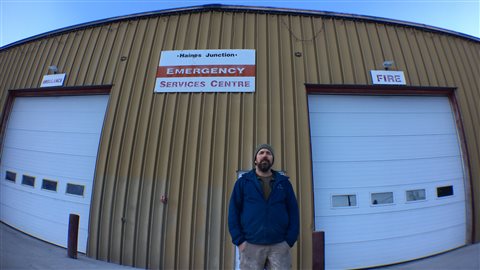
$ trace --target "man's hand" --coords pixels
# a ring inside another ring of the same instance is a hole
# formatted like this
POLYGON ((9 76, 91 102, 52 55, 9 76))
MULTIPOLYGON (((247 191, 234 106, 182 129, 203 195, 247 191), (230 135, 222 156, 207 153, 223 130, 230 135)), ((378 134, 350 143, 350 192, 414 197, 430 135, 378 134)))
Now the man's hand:
POLYGON ((246 241, 244 242, 238 246, 240 252, 243 252, 246 246, 246 241))

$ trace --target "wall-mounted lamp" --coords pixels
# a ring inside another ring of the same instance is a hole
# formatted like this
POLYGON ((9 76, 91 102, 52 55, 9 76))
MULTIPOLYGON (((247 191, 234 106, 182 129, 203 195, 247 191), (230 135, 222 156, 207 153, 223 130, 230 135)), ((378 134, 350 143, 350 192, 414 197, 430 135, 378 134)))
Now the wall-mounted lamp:
POLYGON ((394 65, 394 61, 384 61, 383 64, 383 66, 385 70, 390 70, 388 69, 394 65))
POLYGON ((54 74, 57 74, 58 70, 58 69, 56 65, 51 65, 53 66, 49 66, 48 69, 48 70, 54 74))

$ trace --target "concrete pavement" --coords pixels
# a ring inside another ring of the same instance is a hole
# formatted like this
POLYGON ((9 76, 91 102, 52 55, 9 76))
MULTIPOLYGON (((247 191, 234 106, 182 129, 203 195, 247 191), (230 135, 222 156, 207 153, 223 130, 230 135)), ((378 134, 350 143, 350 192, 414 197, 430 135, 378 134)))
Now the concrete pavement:
POLYGON ((480 270, 480 243, 469 245, 450 251, 444 253, 421 259, 413 261, 390 266, 377 268, 377 269, 388 270, 425 270, 480 270))
MULTIPOLYGON (((67 256, 67 250, 63 248, 47 243, 27 235, 12 228, 0 222, 0 270, 15 269, 116 269, 126 270, 131 269, 140 269, 97 260, 87 257, 79 252, 78 259, 72 259, 67 256)), ((375 268, 385 270, 459 270, 480 270, 480 243, 473 245, 468 245, 445 253, 422 259, 390 266, 375 268)))
POLYGON ((93 259, 88 257, 78 252, 78 259, 72 259, 67 256, 67 249, 50 244, 27 235, 0 222, 0 270, 17 269, 96 269, 120 269, 124 270, 133 269, 139 269, 93 259))

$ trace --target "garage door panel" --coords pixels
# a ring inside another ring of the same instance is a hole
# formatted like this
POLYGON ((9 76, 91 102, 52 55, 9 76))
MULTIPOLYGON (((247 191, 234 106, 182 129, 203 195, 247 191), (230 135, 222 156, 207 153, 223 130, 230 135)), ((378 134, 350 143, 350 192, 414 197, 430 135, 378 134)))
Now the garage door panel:
POLYGON ((104 114, 108 100, 108 96, 102 95, 98 98, 91 96, 75 96, 67 97, 69 96, 49 97, 24 97, 15 99, 15 105, 12 110, 14 112, 27 112, 40 113, 51 112, 66 113, 77 112, 81 113, 96 112, 104 114), (88 102, 88 106, 84 105, 88 102))
POLYGON ((61 136, 56 132, 35 131, 27 130, 9 130, 9 133, 4 142, 4 147, 26 150, 30 151, 45 152, 72 155, 91 156, 98 149, 98 134, 91 133, 87 134, 72 133, 67 136, 61 136))
POLYGON ((392 210, 388 212, 374 213, 376 209, 373 209, 370 213, 350 215, 334 216, 325 216, 319 217, 320 230, 333 227, 337 229, 326 234, 326 244, 353 242, 385 239, 401 237, 406 237, 417 234, 433 232, 437 232, 437 237, 443 237, 444 231, 452 227, 465 226, 465 212, 455 211, 463 201, 456 201, 446 205, 430 207, 412 209, 401 211, 392 210))
POLYGON ((392 137, 388 136, 382 137, 311 137, 312 145, 316 150, 312 155, 313 162, 322 161, 364 161, 387 160, 410 159, 418 159, 440 157, 460 156, 458 145, 456 144, 457 135, 437 135, 435 136, 406 136, 392 137))
MULTIPOLYGON (((54 221, 59 220, 66 216, 68 217, 70 213, 78 213, 88 211, 89 207, 89 202, 85 202, 85 200, 79 201, 73 201, 69 200, 70 195, 62 194, 58 194, 57 198, 53 200, 42 200, 47 192, 29 187, 23 187, 13 188, 8 185, 3 185, 1 193, 2 197, 1 200, 2 204, 18 211, 28 213, 40 219, 50 220, 54 221)), ((88 224, 83 220, 80 227, 87 229, 88 224)), ((68 224, 68 218, 63 224, 68 224)))
POLYGON ((433 181, 463 178, 461 157, 444 157, 427 159, 409 160, 391 160, 374 162, 366 161, 338 162, 313 162, 313 175, 315 179, 329 179, 329 181, 315 182, 314 188, 339 188, 350 187, 352 182, 357 182, 358 186, 395 185, 399 183, 408 184, 414 184, 429 183, 433 181), (388 176, 384 175, 384 171, 388 171, 388 176))
POLYGON ((466 216, 463 165, 454 118, 448 97, 414 96, 376 96, 318 95, 309 97, 309 102, 312 160, 314 185, 315 229, 325 231, 327 268, 341 269, 377 266, 419 258, 448 250, 466 244, 466 216))
MULTIPOLYGON (((66 247, 68 238, 68 226, 69 216, 67 216, 61 219, 57 219, 53 221, 31 216, 29 213, 19 212, 18 210, 7 207, 4 207, 0 216, 3 222, 13 227, 30 235, 48 242, 61 246, 66 247), (23 221, 29 220, 28 225, 23 221), (60 232, 58 233, 52 233, 50 232, 60 232)), ((85 253, 86 251, 86 246, 88 238, 88 227, 80 226, 79 224, 78 251, 85 253)))
POLYGON ((91 189, 90 185, 92 180, 88 180, 69 178, 65 178, 61 176, 48 174, 49 175, 44 175, 35 173, 30 171, 22 171, 17 168, 5 167, 0 167, 1 173, 1 179, 5 179, 6 171, 14 172, 17 174, 17 178, 16 183, 12 183, 8 181, 2 181, 0 185, 6 186, 10 188, 22 190, 25 192, 40 194, 45 197, 48 197, 55 200, 60 200, 59 194, 66 195, 62 200, 64 200, 80 204, 84 204, 88 205, 91 194, 91 189), (67 194, 66 189, 68 183, 71 183, 84 186, 84 195, 82 196, 67 194), (35 188, 27 186, 21 184, 23 174, 29 175, 35 177, 35 188), (42 189, 42 183, 43 179, 52 181, 57 182, 57 191, 42 189))
POLYGON ((0 168, 2 179, 0 185, 0 215, 3 222, 34 236, 61 246, 66 246, 69 216, 71 213, 80 215, 78 251, 86 252, 91 194, 98 146, 108 100, 108 96, 64 96, 62 97, 23 97, 15 98, 6 129, 0 168), (36 178, 34 186, 22 185, 23 174, 36 178), (5 180, 6 170, 16 173, 16 182, 5 180), (50 180, 49 190, 41 188, 44 179, 50 180), (68 184, 71 188, 67 194, 68 184))
POLYGON ((42 152, 28 151, 19 149, 7 148, 4 148, 4 156, 8 155, 9 159, 4 161, 3 163, 5 167, 17 168, 23 171, 27 171, 34 176, 40 174, 44 174, 48 173, 54 175, 64 178, 68 177, 78 179, 93 179, 94 172, 89 168, 95 165, 96 160, 96 156, 77 156, 42 152), (24 162, 28 160, 28 164, 24 162), (60 167, 59 164, 63 164, 60 167))
POLYGON ((338 244, 326 245, 325 249, 326 259, 326 269, 339 269, 358 268, 368 266, 376 266, 401 262, 414 259, 420 258, 419 254, 426 256, 437 254, 464 245, 464 240, 458 240, 463 239, 465 232, 464 226, 452 227, 444 231, 440 238, 434 233, 436 232, 419 234, 406 237, 374 241, 338 244), (348 260, 344 258, 344 254, 348 254, 348 260))
POLYGON ((40 114, 34 114, 22 111, 11 115, 11 119, 9 121, 9 128, 19 130, 27 130, 57 132, 80 133, 98 133, 102 126, 103 122, 98 122, 92 123, 91 119, 97 119, 104 115, 101 113, 72 113, 68 114, 55 112, 51 112, 40 114))
POLYGON ((30 213, 26 212, 22 212, 12 208, 4 207, 2 210, 2 221, 10 225, 35 237, 39 238, 48 242, 57 243, 64 246, 66 245, 65 235, 55 234, 50 237, 51 231, 65 231, 65 227, 63 224, 63 222, 47 220, 36 217, 31 217, 30 213), (29 220, 28 224, 23 221, 29 220))
MULTIPOLYGON (((2 213, 1 215, 2 221, 23 231, 33 236, 38 237, 45 241, 59 245, 64 246, 64 242, 59 243, 56 239, 62 239, 67 237, 68 233, 69 214, 55 217, 55 219, 46 218, 38 215, 32 215, 32 213, 19 211, 17 208, 13 208, 7 205, 2 205, 2 213), (25 219, 30 222, 25 223, 25 219)), ((79 224, 79 231, 88 232, 88 224, 80 224, 81 222, 79 224)), ((85 234, 81 237, 86 237, 89 235, 85 234)), ((82 220, 85 218, 79 218, 82 220)))
POLYGON ((388 135, 392 136, 409 135, 440 134, 451 134, 453 125, 451 112, 442 112, 442 116, 437 115, 440 113, 428 113, 416 114, 412 113, 396 114, 376 114, 366 113, 362 114, 348 113, 311 113, 311 121, 314 123, 322 122, 322 126, 313 124, 311 127, 311 136, 371 136, 388 135), (375 121, 376 125, 365 125, 371 121, 375 121))
POLYGON ((357 96, 321 95, 321 97, 317 96, 310 96, 308 102, 309 108, 309 112, 338 112, 371 113, 375 112, 380 113, 408 113, 441 112, 451 112, 449 100, 444 97, 401 96, 357 96), (425 106, 425 98, 428 98, 428 106, 425 106))
POLYGON ((314 189, 314 203, 316 211, 322 214, 317 214, 318 217, 337 216, 361 215, 385 213, 393 211, 405 211, 417 209, 421 209, 459 203, 465 201, 465 194, 461 178, 454 181, 441 181, 427 185, 410 185, 391 187, 357 188, 339 189, 314 189), (372 205, 370 194, 377 192, 393 192, 394 199, 394 203, 391 205, 378 206, 372 205), (340 195, 355 195, 356 205, 348 207, 334 207, 332 203, 332 196, 338 196, 340 195), (415 190, 425 189, 427 199, 418 201, 407 201, 406 190, 415 190), (437 199, 437 194, 436 187, 441 187, 444 186, 453 186, 454 191, 454 195, 437 199))

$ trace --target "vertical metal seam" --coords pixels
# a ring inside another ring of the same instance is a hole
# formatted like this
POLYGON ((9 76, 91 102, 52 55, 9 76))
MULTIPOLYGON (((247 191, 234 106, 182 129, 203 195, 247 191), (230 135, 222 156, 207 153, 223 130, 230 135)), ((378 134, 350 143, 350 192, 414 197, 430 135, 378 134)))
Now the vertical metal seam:
MULTIPOLYGON (((447 43, 451 49, 456 67, 460 74, 459 73, 460 82, 462 86, 462 90, 464 90, 465 96, 468 97, 466 104, 469 109, 470 118, 473 122, 477 115, 480 115, 478 112, 478 107, 473 104, 469 106, 469 100, 476 100, 471 98, 473 94, 474 96, 474 91, 469 91, 466 89, 473 89, 471 85, 470 86, 470 81, 465 73, 466 68, 464 65, 464 59, 458 59, 462 58, 461 51, 458 47, 456 43, 447 43), (461 60, 461 65, 457 62, 461 60), (455 49, 451 48, 453 45, 455 49)), ((480 146, 476 139, 477 138, 473 138, 476 145, 477 153, 480 153, 480 146)), ((479 127, 473 124, 471 125, 474 131, 479 127)), ((480 134, 480 132, 476 130, 475 134, 480 134)))
MULTIPOLYGON (((405 52, 403 46, 401 45, 400 38, 398 32, 398 27, 397 29, 396 27, 392 29, 393 34, 395 37, 396 42, 398 46, 399 50, 395 59, 401 59, 402 62, 405 70, 408 66, 405 57, 405 52)), ((409 77, 409 72, 405 72, 408 74, 405 74, 406 78, 408 79, 407 82, 411 82, 410 78, 409 77)), ((396 65, 398 69, 400 69, 402 68, 397 65, 396 65)))
POLYGON ((194 270, 195 266, 196 257, 195 248, 197 242, 196 239, 196 233, 198 214, 199 209, 196 209, 195 206, 198 205, 199 192, 200 172, 200 163, 202 147, 201 143, 203 136, 203 129, 201 123, 203 122, 204 112, 204 101, 205 95, 202 93, 199 98, 200 99, 198 122, 199 123, 197 133, 195 145, 196 145, 195 154, 195 166, 193 170, 193 194, 191 204, 192 211, 191 216, 192 221, 190 227, 191 243, 189 255, 190 257, 190 261, 189 268, 194 270))
MULTIPOLYGON (((431 84, 431 78, 429 78, 428 71, 425 61, 425 57, 423 56, 420 44, 419 44, 417 31, 416 31, 413 29, 411 29, 412 33, 412 38, 411 42, 414 42, 416 46, 417 52, 418 52, 421 63, 421 64, 416 63, 416 66, 421 66, 424 72, 425 72, 426 80, 427 81, 426 84, 429 85, 431 84)), ((419 71, 419 84, 422 86, 426 85, 423 83, 422 82, 420 75, 421 74, 419 71)), ((416 58, 417 57, 414 57, 414 61, 416 58)), ((418 68, 417 71, 418 73, 418 68)))
POLYGON ((63 46, 62 50, 59 56, 59 60, 57 64, 57 66, 61 69, 66 73, 66 66, 67 60, 74 43, 75 39, 75 33, 68 33, 64 35, 66 36, 64 45, 63 46))
MULTIPOLYGON (((32 65, 30 64, 33 59, 35 59, 36 54, 35 53, 35 45, 36 44, 32 43, 26 46, 27 49, 24 56, 20 66, 22 66, 22 70, 26 70, 25 74, 29 74, 32 68, 32 65)), ((17 82, 19 79, 19 84, 15 83, 15 85, 19 85, 17 86, 21 88, 26 88, 27 86, 27 78, 25 78, 29 76, 22 75, 24 76, 18 76, 17 78, 17 82)))
MULTIPOLYGON (((134 130, 137 131, 133 133, 132 138, 131 152, 134 157, 137 147, 143 148, 140 159, 142 160, 139 172, 139 183, 137 185, 137 191, 136 195, 137 200, 135 203, 136 206, 134 211, 135 220, 132 225, 131 233, 133 236, 132 243, 129 244, 133 246, 131 257, 133 265, 137 265, 136 261, 137 261, 136 251, 138 247, 137 242, 140 213, 139 208, 139 200, 143 185, 145 181, 143 180, 144 173, 145 157, 146 153, 145 149, 147 144, 149 126, 148 124, 144 135, 143 136, 145 142, 142 147, 137 145, 140 135, 138 130, 141 123, 141 118, 144 99, 146 93, 144 92, 139 94, 138 103, 138 108, 132 110, 135 117, 134 130)), ((139 51, 135 58, 135 62, 134 74, 142 74, 139 76, 134 76, 132 83, 133 86, 137 85, 141 85, 141 89, 145 89, 145 83, 146 73, 138 72, 141 69, 140 64, 142 56, 145 51, 144 49, 146 41, 148 37, 147 31, 148 31, 151 19, 150 18, 145 20, 145 29, 142 34, 142 40, 139 45, 139 51), (142 78, 143 74, 143 79, 141 83, 135 78, 142 78)), ((127 215, 127 205, 134 199, 130 199, 131 191, 133 195, 133 190, 130 186, 136 184, 132 181, 127 185, 128 187, 125 196, 125 212, 127 215)), ((130 157, 128 173, 130 179, 134 178, 135 176, 132 171, 134 170, 133 165, 135 160, 130 157)), ((145 69, 149 67, 148 60, 145 69)), ((127 237, 125 231, 123 237, 127 237)), ((146 54, 151 55, 151 51, 146 54)), ((149 116, 146 121, 149 121, 149 116)))
MULTIPOLYGON (((411 65, 408 65, 408 61, 407 64, 407 69, 410 70, 414 69, 415 73, 415 76, 417 80, 416 84, 421 86, 421 75, 419 70, 419 66, 417 63, 416 58, 414 54, 414 52, 419 51, 412 47, 412 39, 414 39, 414 30, 410 28, 405 28, 404 32, 406 37, 408 49, 408 51, 411 57, 411 65)), ((409 74, 410 79, 410 83, 413 84, 412 78, 409 74)), ((409 73, 411 72, 406 72, 409 73)))
MULTIPOLYGON (((104 222, 109 224, 109 231, 107 232, 108 238, 107 252, 108 260, 112 260, 112 257, 117 256, 118 261, 122 263, 122 258, 121 256, 123 243, 120 238, 119 254, 113 254, 113 247, 112 243, 113 239, 113 227, 116 223, 112 220, 115 216, 116 203, 119 197, 117 191, 119 187, 118 178, 119 165, 122 154, 121 147, 117 156, 115 156, 113 162, 110 158, 106 165, 107 170, 104 172, 109 173, 108 167, 114 166, 115 170, 111 174, 114 179, 112 187, 113 193, 111 200, 110 210, 111 218, 104 222), (111 162, 114 165, 110 165, 111 162)), ((119 93, 117 98, 115 101, 115 108, 114 119, 118 119, 118 114, 121 113, 119 105, 121 103, 123 95, 132 95, 124 91, 120 91, 125 77, 122 77, 118 85, 119 93)), ((120 55, 124 51, 130 41, 128 39, 128 34, 131 22, 125 22, 126 27, 119 53, 120 55)), ((115 130, 119 129, 118 125, 125 126, 126 117, 120 121, 114 121, 111 128, 112 132, 111 137, 109 151, 110 152, 114 146, 112 146, 113 138, 115 134, 115 130)), ((123 142, 125 129, 120 127, 120 131, 117 136, 121 142, 123 142)), ((117 81, 117 75, 120 76, 119 71, 120 62, 117 61, 116 71, 114 76, 113 81, 117 81)), ((127 68, 127 62, 123 71, 121 75, 125 75, 125 71, 127 68)), ((121 220, 120 230, 123 231, 123 220, 121 220)), ((128 102, 125 110, 128 111, 129 103, 128 102)), ((136 23, 134 33, 136 31, 137 24, 136 23)), ((131 45, 130 47, 129 52, 131 49, 131 45)))
POLYGON ((95 35, 95 31, 99 32, 100 27, 96 28, 91 29, 90 34, 86 39, 84 38, 83 40, 87 40, 85 45, 85 49, 83 50, 83 54, 80 61, 78 70, 76 73, 77 75, 75 80, 74 85, 84 85, 85 83, 88 68, 93 55, 93 52, 95 48, 96 43, 98 40, 98 33, 96 38, 94 37, 95 35), (93 46, 92 52, 90 54, 89 51, 89 47, 91 47, 90 43, 91 44, 93 39, 95 39, 93 46), (87 69, 85 70, 85 74, 81 74, 82 68, 86 63, 87 69), (80 75, 84 77, 80 79, 80 75))
POLYGON ((0 82, 1 82, 0 86, 5 86, 3 95, 8 95, 8 90, 12 88, 11 85, 12 75, 14 71, 15 67, 14 66, 16 62, 15 60, 19 52, 19 48, 15 48, 5 53, 3 53, 4 57, 6 57, 8 61, 9 62, 4 65, 2 65, 4 69, 1 74, 6 76, 0 76, 0 82))
MULTIPOLYGON (((41 58, 42 54, 38 54, 32 53, 31 52, 35 51, 35 44, 33 43, 29 43, 23 48, 20 47, 20 55, 23 55, 19 61, 16 61, 16 66, 22 70, 24 70, 24 66, 25 62, 29 62, 25 59, 28 59, 28 55, 31 54, 31 57, 36 58, 41 58)), ((12 83, 14 88, 19 88, 22 80, 22 72, 17 72, 15 78, 12 83)))
POLYGON ((92 28, 94 29, 83 30, 84 34, 87 33, 87 36, 83 35, 80 44, 79 49, 81 57, 78 61, 78 67, 75 73, 76 77, 73 83, 73 85, 85 84, 85 79, 86 73, 82 75, 82 68, 84 65, 85 61, 89 61, 87 60, 90 59, 92 55, 88 52, 89 48, 89 44, 90 44, 95 32, 98 28, 92 28), (82 44, 84 44, 84 48, 82 50, 82 44))
POLYGON ((105 46, 107 34, 105 34, 105 39, 102 38, 102 32, 104 32, 105 26, 99 26, 98 29, 98 33, 95 38, 94 44, 92 46, 92 50, 89 57, 83 81, 83 84, 89 84, 88 79, 90 70, 96 70, 98 67, 98 61, 94 61, 95 52, 99 51, 103 51, 103 47, 105 46))
MULTIPOLYGON (((75 65, 78 60, 77 59, 79 54, 81 50, 80 49, 85 33, 85 31, 74 32, 73 37, 74 35, 71 49, 72 48, 74 48, 73 54, 72 58, 71 56, 72 61, 68 61, 69 65, 67 67, 67 63, 64 67, 64 72, 68 74, 75 74, 72 72, 74 69, 75 65)), ((75 81, 71 82, 77 78, 75 77, 66 77, 65 84, 68 85, 75 85, 75 81)), ((69 53, 70 55, 70 50, 69 53)))
MULTIPOLYGON (((350 62, 348 64, 352 67, 352 71, 353 83, 358 83, 362 80, 359 79, 358 70, 358 68, 355 68, 354 54, 354 47, 352 43, 354 43, 358 44, 358 40, 355 39, 356 35, 356 23, 353 22, 352 25, 355 31, 355 35, 353 37, 348 31, 348 24, 347 26, 345 22, 345 33, 347 41, 347 45, 349 53, 349 59, 346 61, 350 62)), ((364 68, 363 62, 359 65, 365 69, 363 70, 367 70, 364 68)))
POLYGON ((421 55, 423 59, 425 67, 427 72, 426 72, 428 80, 428 85, 434 85, 438 86, 439 84, 438 77, 437 79, 436 73, 435 66, 434 64, 431 50, 428 48, 427 37, 428 34, 417 35, 417 42, 420 38, 422 40, 421 44, 419 41, 419 44, 421 55), (424 47, 426 51, 426 55, 423 54, 421 49, 422 45, 424 47), (428 69, 427 66, 431 66, 428 69))
MULTIPOLYGON (((361 60, 361 66, 363 66, 365 72, 364 73, 361 77, 366 81, 364 82, 369 82, 368 73, 369 68, 366 63, 365 61, 365 57, 366 57, 363 50, 360 48, 362 48, 360 40, 360 37, 358 29, 358 23, 356 22, 354 22, 354 28, 356 40, 359 47, 359 49, 361 60)), ((357 77, 355 78, 356 82, 359 82, 361 80, 357 77)), ((307 103, 308 105, 308 101, 307 99, 307 103)), ((307 97, 308 99, 308 94, 307 97)))
MULTIPOLYGON (((118 37, 118 36, 120 25, 121 24, 117 24, 117 26, 113 31, 112 28, 114 28, 114 24, 110 24, 108 30, 108 31, 105 42, 105 47, 108 42, 109 37, 110 33, 115 32, 113 33, 112 42, 112 46, 108 51, 108 56, 105 58, 103 60, 105 63, 105 70, 102 77, 97 80, 104 84, 108 82, 105 81, 106 78, 107 70, 110 65, 109 64, 113 54, 113 46, 114 48, 118 37)), ((118 62, 117 62, 114 69, 116 70, 118 65, 118 62)), ((99 65, 102 62, 102 58, 98 61, 100 61, 99 65)), ((104 54, 103 50, 102 52, 102 56, 104 54)), ((94 81, 96 77, 97 79, 97 76, 95 76, 94 81)))
MULTIPOLYGON (((105 161, 102 169, 96 168, 95 177, 95 181, 99 181, 101 178, 101 190, 95 192, 100 192, 98 206, 92 206, 94 207, 98 207, 98 216, 91 216, 90 222, 92 223, 94 219, 97 219, 96 239, 90 240, 95 242, 95 257, 100 258, 100 254, 106 254, 106 257, 101 257, 110 261, 111 259, 111 242, 110 229, 106 233, 102 228, 102 224, 108 223, 107 227, 111 228, 111 220, 105 221, 104 217, 105 207, 105 201, 110 201, 110 209, 107 211, 112 214, 114 201, 113 194, 111 198, 107 198, 108 176, 108 169, 111 162, 113 138, 116 125, 117 125, 115 120, 118 112, 118 101, 120 98, 121 93, 117 90, 118 95, 114 92, 110 94, 108 109, 101 138, 105 140, 107 145, 105 151, 105 161), (112 118, 112 123, 109 127, 108 134, 105 134, 105 128, 108 118, 112 118), (102 235, 106 235, 107 243, 102 247, 101 242, 102 235), (102 171, 102 175, 98 175, 96 171, 102 171), (106 250, 102 251, 102 248, 106 250)), ((113 44, 118 39, 120 50, 123 48, 125 41, 125 35, 121 36, 115 35, 113 44)), ((112 194, 116 187, 116 181, 113 181, 112 188, 111 186, 112 194)), ((108 58, 105 66, 106 70, 109 69, 108 58)), ((118 62, 114 66, 109 68, 117 70, 118 62)), ((114 53, 110 50, 110 55, 114 53)), ((117 177, 114 174, 112 178, 117 177)), ((125 33, 126 33, 128 25, 126 28, 125 33)))
MULTIPOLYGON (((130 182, 128 178, 124 182, 125 189, 124 194, 116 194, 122 197, 124 203, 118 206, 121 213, 122 219, 125 219, 121 226, 120 232, 120 240, 119 259, 123 264, 125 261, 125 248, 127 224, 125 223, 130 222, 126 217, 128 200, 130 192, 129 188, 130 182)), ((128 94, 128 101, 125 110, 122 126, 122 137, 121 135, 122 146, 117 159, 117 167, 116 172, 117 178, 121 168, 122 160, 124 160, 124 153, 128 144, 125 145, 124 142, 128 134, 126 130, 128 126, 129 120, 132 114, 131 110, 135 110, 135 108, 131 109, 132 105, 132 99, 134 98, 135 92, 131 90, 128 94)), ((138 64, 138 58, 132 57, 132 53, 134 49, 136 38, 140 31, 140 22, 135 22, 135 28, 129 48, 127 56, 128 58, 125 67, 124 77, 122 77, 121 87, 125 89, 126 80, 125 75, 131 69, 133 69, 133 74, 137 74, 138 64), (136 59, 134 64, 128 64, 135 59, 136 59), (135 66, 132 68, 128 68, 130 66, 135 66)), ((130 156, 126 165, 127 166, 126 175, 130 176, 132 161, 130 156)), ((129 148, 129 153, 134 153, 135 139, 136 133, 132 137, 132 142, 129 148)), ((135 84, 135 79, 132 78, 131 86, 135 84)), ((134 120, 136 128, 137 122, 138 121, 134 120)), ((143 42, 143 37, 140 43, 141 45, 143 42)), ((136 108, 138 113, 139 108, 136 108)))
MULTIPOLYGON (((147 162, 147 152, 152 150, 145 151, 146 147, 148 150, 148 145, 151 141, 150 137, 151 137, 152 130, 151 129, 153 125, 150 123, 152 122, 154 109, 153 106, 155 103, 155 93, 153 93, 150 101, 148 115, 145 139, 145 143, 144 150, 140 179, 142 179, 145 177, 147 162)), ((149 229, 148 227, 146 234, 147 240, 146 247, 147 245, 147 250, 144 255, 145 259, 145 267, 149 268, 149 251, 151 230, 150 229, 150 225, 152 222, 152 210, 154 205, 152 200, 154 196, 155 188, 154 190, 155 180, 153 176, 151 182, 152 180, 151 189, 147 192, 149 195, 149 201, 150 201, 148 214, 146 218, 149 221, 147 222, 149 229)), ((157 32, 159 22, 158 18, 155 18, 155 25, 153 30, 154 34, 153 39, 150 45, 149 61, 147 62, 147 66, 151 66, 148 63, 152 62, 156 62, 152 56, 154 54, 154 50, 155 40, 155 36, 157 32)), ((136 254, 138 245, 136 244, 138 240, 139 242, 138 230, 135 234, 135 244, 134 253, 135 251, 134 262, 138 255, 136 254)), ((144 186, 143 180, 140 186, 139 191, 138 198, 141 198, 141 194, 143 194, 144 186)), ((136 219, 139 220, 141 211, 137 209, 136 219)), ((146 83, 144 79, 143 88, 144 88, 146 83)), ((137 208, 140 207, 140 203, 138 203, 137 208)))

